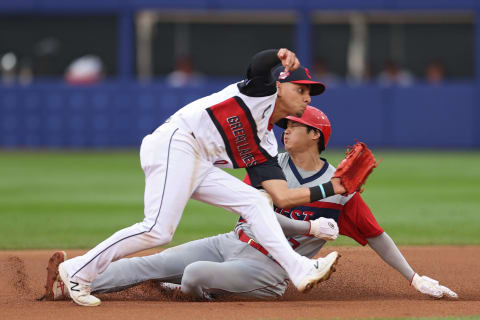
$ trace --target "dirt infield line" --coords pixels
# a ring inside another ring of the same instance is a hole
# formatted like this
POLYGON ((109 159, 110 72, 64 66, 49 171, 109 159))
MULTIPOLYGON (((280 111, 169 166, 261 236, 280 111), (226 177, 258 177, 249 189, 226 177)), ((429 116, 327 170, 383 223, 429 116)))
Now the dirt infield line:
MULTIPOLYGON (((331 279, 309 294, 300 294, 290 287, 282 299, 270 301, 178 302, 164 296, 150 284, 144 284, 119 293, 99 296, 104 301, 100 307, 92 308, 79 307, 68 301, 46 302, 37 302, 35 299, 42 295, 43 285, 46 275, 46 264, 52 251, 0 251, 0 319, 113 319, 221 319, 325 319, 332 318, 343 319, 381 317, 415 317, 480 315, 480 246, 444 247, 401 247, 402 251, 415 270, 438 280, 457 292, 460 296, 459 301, 445 300, 434 300, 417 293, 403 277, 389 267, 368 248, 354 247, 336 247, 342 256, 336 272, 331 279)), ((83 253, 80 251, 68 251, 70 257, 83 253)), ((323 250, 322 256, 333 249, 323 250)))

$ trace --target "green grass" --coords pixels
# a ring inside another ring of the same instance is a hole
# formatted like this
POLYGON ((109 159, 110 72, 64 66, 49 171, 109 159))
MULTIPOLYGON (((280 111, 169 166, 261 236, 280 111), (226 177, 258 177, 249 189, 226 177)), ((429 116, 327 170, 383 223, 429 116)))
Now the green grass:
MULTIPOLYGON (((0 249, 55 248, 90 248, 116 231, 143 219, 143 205, 144 175, 139 165, 138 152, 134 151, 83 152, 0 152, 0 249)), ((369 179, 364 197, 382 226, 397 243, 421 245, 433 244, 454 245, 480 244, 480 152, 437 152, 387 151, 376 151, 376 156, 385 158, 369 179)), ((230 231, 234 225, 237 217, 233 214, 195 201, 190 201, 175 235, 172 245, 202 237, 230 231)), ((325 156, 335 165, 342 157, 341 152, 328 152, 325 156)), ((341 237, 335 244, 354 244, 352 240, 341 237)), ((236 176, 243 176, 242 170, 235 170, 236 176)))

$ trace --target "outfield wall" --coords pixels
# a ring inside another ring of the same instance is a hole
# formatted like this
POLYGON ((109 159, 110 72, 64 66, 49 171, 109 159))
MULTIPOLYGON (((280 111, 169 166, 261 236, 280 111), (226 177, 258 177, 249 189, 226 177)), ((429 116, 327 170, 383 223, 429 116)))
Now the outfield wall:
MULTIPOLYGON (((0 148, 92 148, 129 147, 139 146, 144 135, 148 134, 180 107, 195 99, 221 89, 227 83, 219 81, 201 87, 177 89, 168 87, 163 83, 144 85, 134 82, 111 82, 89 87, 74 87, 59 83, 43 83, 26 86, 0 87, 0 148)), ((373 146, 392 147, 480 148, 480 98, 473 83, 451 83, 441 86, 416 85, 408 88, 383 88, 376 86, 360 86, 356 87, 340 86, 328 88, 325 94, 313 99, 312 104, 325 110, 333 125, 333 132, 330 145, 341 147, 350 144, 356 139, 362 140, 373 146)))

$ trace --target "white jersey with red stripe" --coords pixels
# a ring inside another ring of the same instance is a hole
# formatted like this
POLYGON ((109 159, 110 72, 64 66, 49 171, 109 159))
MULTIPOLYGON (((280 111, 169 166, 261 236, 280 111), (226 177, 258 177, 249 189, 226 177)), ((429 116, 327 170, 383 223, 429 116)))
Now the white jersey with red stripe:
MULTIPOLYGON (((355 194, 352 194, 347 196, 337 195, 290 209, 284 209, 275 207, 275 211, 291 219, 308 221, 309 220, 314 220, 320 217, 332 218, 337 221, 344 206, 355 194)), ((324 166, 320 171, 310 172, 304 172, 295 166, 288 153, 280 153, 278 156, 278 161, 287 179, 287 184, 289 188, 312 187, 328 182, 333 176, 336 169, 324 159, 324 166)), ((301 255, 311 258, 316 255, 319 250, 323 245, 325 241, 312 236, 296 236, 287 238, 294 250, 301 255)), ((235 229, 241 228, 249 236, 254 239, 253 233, 249 230, 249 226, 244 219, 240 219, 235 229)))
POLYGON ((176 112, 168 121, 193 134, 200 146, 202 156, 216 166, 226 168, 244 168, 262 163, 278 154, 278 146, 272 128, 269 121, 274 109, 277 94, 260 97, 247 96, 241 93, 237 84, 232 84, 218 92, 190 103, 176 112))

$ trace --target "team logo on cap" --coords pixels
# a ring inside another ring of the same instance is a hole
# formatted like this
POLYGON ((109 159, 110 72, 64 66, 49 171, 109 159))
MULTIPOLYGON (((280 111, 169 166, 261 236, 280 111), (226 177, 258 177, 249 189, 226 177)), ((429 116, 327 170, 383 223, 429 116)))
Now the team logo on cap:
POLYGON ((308 69, 309 68, 305 68, 305 73, 309 79, 313 79, 312 78, 308 69))
POLYGON ((278 78, 279 80, 283 80, 287 78, 290 74, 290 72, 286 71, 282 71, 284 72, 281 72, 278 78))

